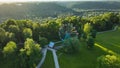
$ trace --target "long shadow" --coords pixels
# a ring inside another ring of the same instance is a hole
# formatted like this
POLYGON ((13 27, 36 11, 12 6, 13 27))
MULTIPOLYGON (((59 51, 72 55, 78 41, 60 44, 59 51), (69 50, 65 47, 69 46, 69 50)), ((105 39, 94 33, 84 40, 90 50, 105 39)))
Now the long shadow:
MULTIPOLYGON (((110 50, 114 51, 115 53, 120 54, 120 46, 117 46, 117 44, 114 43, 114 42, 111 41, 110 42, 103 42, 103 41, 100 41, 98 42, 97 40, 97 44, 98 44, 104 47, 105 48, 109 49, 110 50), (99 43, 100 42, 100 43, 99 43)), ((119 42, 118 45, 119 45, 119 42)))
POLYGON ((95 43, 95 47, 96 46, 100 48, 104 51, 109 53, 110 54, 116 55, 117 53, 109 49, 104 47, 101 45, 97 43, 95 43))

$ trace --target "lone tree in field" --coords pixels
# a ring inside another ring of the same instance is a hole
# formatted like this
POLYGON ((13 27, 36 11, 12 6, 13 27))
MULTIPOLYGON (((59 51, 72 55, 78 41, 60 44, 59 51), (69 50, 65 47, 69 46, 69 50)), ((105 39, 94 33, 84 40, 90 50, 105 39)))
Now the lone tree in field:
POLYGON ((96 36, 96 32, 93 28, 91 24, 92 23, 86 23, 84 26, 83 32, 84 30, 84 36, 83 36, 87 43, 87 46, 91 48, 92 46, 93 48, 94 43, 94 39, 96 36))

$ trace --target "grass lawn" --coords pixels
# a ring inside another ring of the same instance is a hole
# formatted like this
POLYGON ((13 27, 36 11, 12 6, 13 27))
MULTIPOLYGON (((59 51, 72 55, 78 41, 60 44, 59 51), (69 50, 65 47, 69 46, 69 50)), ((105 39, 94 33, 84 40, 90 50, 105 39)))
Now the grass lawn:
POLYGON ((111 32, 106 32, 102 34, 98 34, 96 38, 96 44, 99 44, 99 46, 94 45, 96 46, 91 50, 89 50, 86 48, 86 44, 83 42, 81 42, 81 44, 79 48, 80 48, 80 52, 77 54, 69 55, 58 52, 58 56, 60 65, 60 68, 96 68, 97 62, 97 57, 98 57, 105 54, 109 54, 112 52, 113 52, 119 54, 120 54, 120 28, 119 30, 111 32), (107 52, 109 50, 110 51, 112 51, 109 53, 107 52), (106 52, 105 50, 106 50, 107 50, 106 52))
POLYGON ((120 29, 117 30, 112 32, 106 32, 102 34, 98 34, 96 39, 96 43, 97 43, 103 47, 108 49, 118 54, 120 54, 120 29))
POLYGON ((102 50, 98 47, 96 46, 92 49, 91 50, 87 49, 86 44, 83 42, 81 42, 81 44, 79 48, 80 48, 80 52, 75 54, 69 55, 58 52, 58 56, 60 65, 60 68, 96 68, 97 63, 96 65, 97 61, 96 59, 98 59, 96 58, 104 54, 108 54, 102 50))
POLYGON ((53 56, 51 51, 48 50, 46 56, 45 60, 41 68, 55 68, 53 56))

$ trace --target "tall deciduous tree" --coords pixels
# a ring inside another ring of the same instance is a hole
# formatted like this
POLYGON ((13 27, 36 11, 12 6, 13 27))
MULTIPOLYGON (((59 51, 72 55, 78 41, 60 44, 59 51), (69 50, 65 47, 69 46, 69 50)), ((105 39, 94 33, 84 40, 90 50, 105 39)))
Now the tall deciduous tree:
POLYGON ((38 43, 39 40, 39 36, 40 35, 39 31, 40 33, 39 28, 40 27, 39 23, 33 23, 32 27, 33 31, 33 39, 37 41, 38 43))
POLYGON ((92 29, 92 25, 90 23, 86 23, 84 26, 84 27, 83 31, 87 34, 89 34, 90 33, 92 29))
POLYGON ((21 63, 20 63, 22 68, 27 68, 25 67, 30 68, 35 68, 36 64, 37 66, 36 62, 38 62, 40 57, 40 52, 41 48, 39 44, 37 44, 32 40, 34 39, 31 39, 27 38, 24 44, 24 48, 20 49, 20 50, 21 61, 20 59, 21 63))
POLYGON ((30 28, 26 28, 23 30, 24 40, 27 38, 32 38, 32 30, 30 28))
POLYGON ((2 28, 0 28, 0 43, 3 43, 5 40, 5 30, 2 28))
POLYGON ((4 55, 9 57, 11 54, 14 54, 17 48, 16 43, 12 41, 8 42, 7 44, 3 49, 3 53, 4 55))

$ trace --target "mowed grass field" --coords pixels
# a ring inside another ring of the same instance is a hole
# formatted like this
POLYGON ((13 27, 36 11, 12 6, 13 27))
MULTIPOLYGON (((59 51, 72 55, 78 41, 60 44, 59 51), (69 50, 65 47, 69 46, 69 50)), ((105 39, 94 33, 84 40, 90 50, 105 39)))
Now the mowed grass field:
POLYGON ((60 68, 96 68, 97 64, 97 58, 102 55, 111 54, 120 54, 120 28, 118 28, 118 30, 110 32, 100 33, 102 34, 97 34, 96 41, 95 45, 93 49, 88 49, 87 50, 86 45, 82 40, 80 45, 79 49, 80 47, 80 52, 76 54, 69 55, 58 52, 58 56, 60 65, 60 68))
POLYGON ((117 54, 120 54, 120 27, 115 31, 109 32, 101 33, 103 34, 98 34, 96 39, 96 43, 107 49, 112 51, 113 52, 117 54))

